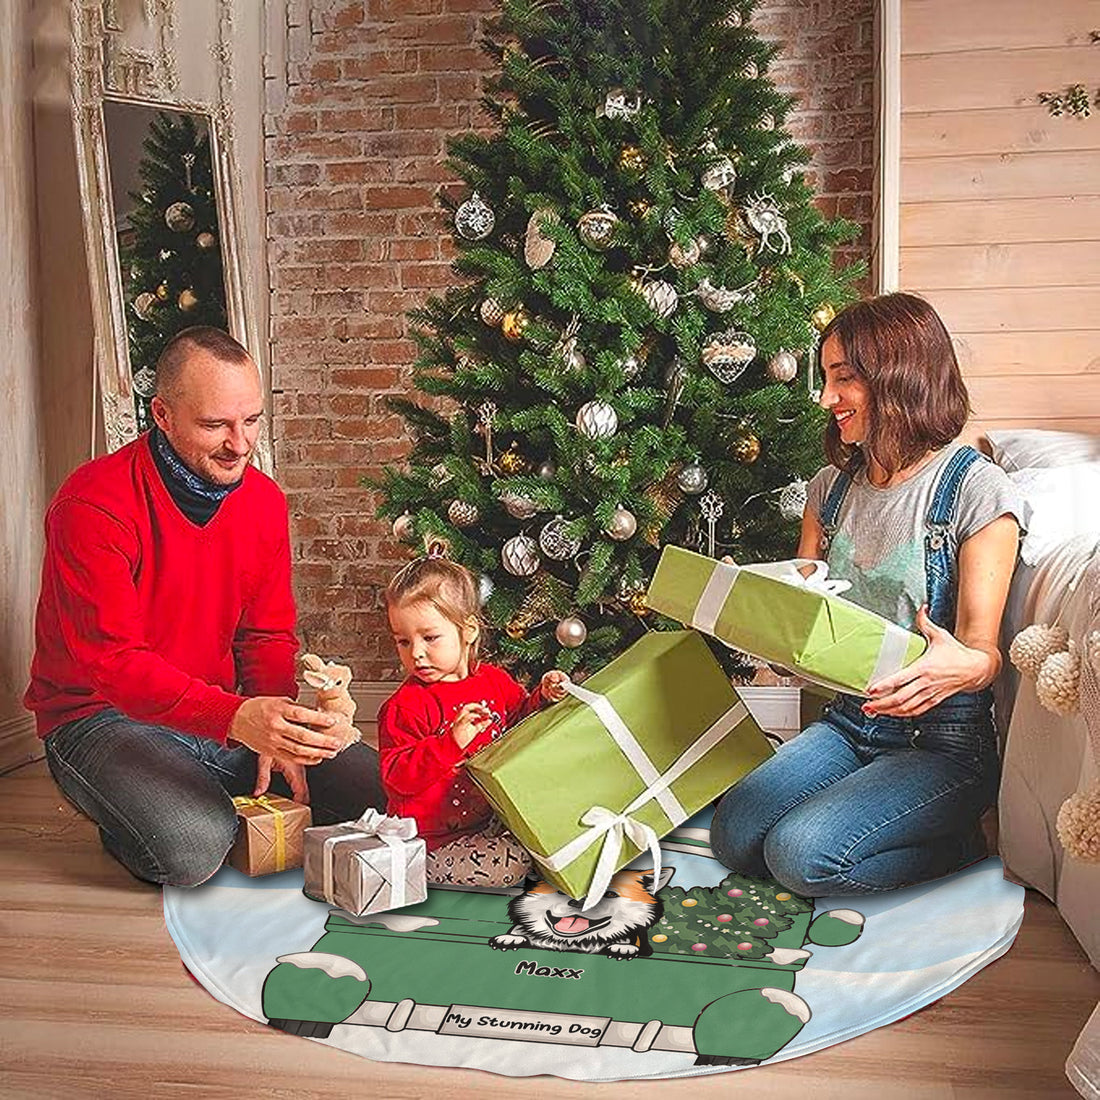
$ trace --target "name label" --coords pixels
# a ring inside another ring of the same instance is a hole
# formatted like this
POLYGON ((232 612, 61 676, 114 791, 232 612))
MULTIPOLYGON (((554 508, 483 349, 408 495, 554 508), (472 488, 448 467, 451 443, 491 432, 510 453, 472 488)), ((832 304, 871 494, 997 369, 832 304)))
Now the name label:
POLYGON ((611 1017, 596 1017, 506 1009, 489 1009, 483 1006, 455 1005, 448 1009, 437 1033, 447 1035, 461 1035, 546 1043, 567 1043, 571 1045, 598 1046, 610 1022, 611 1017))

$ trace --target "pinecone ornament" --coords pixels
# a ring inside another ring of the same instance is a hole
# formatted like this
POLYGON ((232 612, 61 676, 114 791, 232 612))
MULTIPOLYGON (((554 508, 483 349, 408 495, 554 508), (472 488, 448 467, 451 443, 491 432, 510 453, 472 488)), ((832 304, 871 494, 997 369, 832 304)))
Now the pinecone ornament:
POLYGON ((1076 712, 1079 708, 1080 656, 1074 643, 1070 640, 1067 651, 1053 653, 1044 660, 1036 678, 1036 691, 1040 704, 1055 714, 1067 716, 1076 712))
POLYGON ((1066 650, 1069 642, 1068 631, 1060 625, 1032 624, 1017 634, 1010 645, 1009 656, 1012 663, 1022 674, 1032 678, 1037 677, 1044 662, 1049 656, 1066 650))
POLYGON ((1085 791, 1078 791, 1064 802, 1057 815, 1056 824, 1057 835, 1067 854, 1083 862, 1100 863, 1100 783, 1085 791))

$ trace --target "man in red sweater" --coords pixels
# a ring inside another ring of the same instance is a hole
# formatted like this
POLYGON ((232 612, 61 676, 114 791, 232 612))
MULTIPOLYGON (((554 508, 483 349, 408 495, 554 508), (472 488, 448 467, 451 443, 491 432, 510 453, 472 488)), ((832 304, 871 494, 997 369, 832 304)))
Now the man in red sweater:
POLYGON ((369 805, 384 807, 375 752, 332 731, 333 716, 295 703, 297 649, 286 499, 274 482, 250 464, 260 427, 263 399, 257 367, 240 343, 218 329, 192 328, 166 344, 157 366, 157 393, 150 406, 156 426, 133 443, 78 468, 58 491, 45 516, 46 549, 36 623, 36 648, 25 703, 35 714, 50 770, 62 791, 98 825, 105 848, 138 877, 157 883, 196 885, 217 871, 237 832, 232 796, 274 789, 311 803, 316 823, 349 820, 369 805))

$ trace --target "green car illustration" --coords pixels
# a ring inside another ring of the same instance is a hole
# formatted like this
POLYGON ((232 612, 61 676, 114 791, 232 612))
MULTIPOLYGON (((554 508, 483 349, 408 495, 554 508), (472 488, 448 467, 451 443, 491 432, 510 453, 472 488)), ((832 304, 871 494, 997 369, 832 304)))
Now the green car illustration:
MULTIPOLYGON (((808 945, 831 947, 852 944, 862 934, 863 915, 843 908, 814 914, 813 901, 789 893, 777 882, 730 874, 719 885, 683 890, 667 886, 649 898, 652 920, 644 950, 568 946, 564 940, 592 916, 544 883, 523 892, 430 888, 426 901, 395 912, 357 917, 331 909, 322 935, 310 951, 281 955, 263 983, 263 1009, 271 1026, 302 1036, 327 1037, 335 1024, 381 1027, 395 1033, 407 1029, 454 1035, 695 1054, 699 1065, 750 1065, 772 1057, 796 1036, 810 1017, 810 1007, 793 991, 796 976, 811 955, 808 945), (548 937, 561 928, 558 940, 525 937, 511 918, 520 903, 533 897, 546 904, 548 937)), ((662 847, 710 856, 705 830, 679 830, 662 847)), ((638 904, 638 883, 652 880, 635 871, 630 904, 638 904)), ((607 906, 620 904, 609 890, 607 906)))

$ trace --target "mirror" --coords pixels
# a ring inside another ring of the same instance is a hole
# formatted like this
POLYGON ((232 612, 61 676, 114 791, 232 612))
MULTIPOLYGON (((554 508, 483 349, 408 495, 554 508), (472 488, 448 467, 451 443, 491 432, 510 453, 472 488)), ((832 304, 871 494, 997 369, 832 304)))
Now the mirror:
MULTIPOLYGON (((233 150, 233 30, 225 0, 197 0, 185 25, 176 16, 173 3, 143 4, 113 0, 73 0, 73 114, 95 332, 95 367, 106 450, 114 451, 150 426, 149 401, 155 390, 155 363, 164 344, 180 329, 203 323, 224 328, 249 349, 263 374, 262 351, 238 215, 240 187, 233 150), (184 34, 216 44, 203 51, 185 49, 184 34)), ((270 473, 270 441, 265 431, 257 444, 256 462, 270 473)))
POLYGON ((102 105, 123 301, 130 378, 133 392, 137 432, 152 426, 148 403, 156 388, 155 363, 169 338, 192 324, 229 328, 221 243, 222 231, 214 185, 211 154, 212 134, 209 117, 199 114, 109 99, 102 105))

